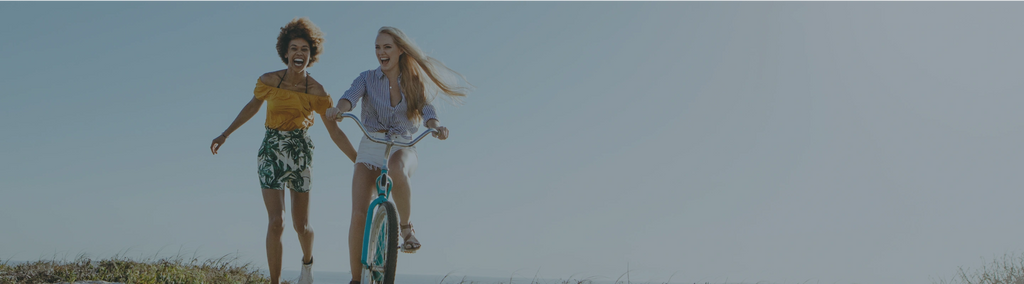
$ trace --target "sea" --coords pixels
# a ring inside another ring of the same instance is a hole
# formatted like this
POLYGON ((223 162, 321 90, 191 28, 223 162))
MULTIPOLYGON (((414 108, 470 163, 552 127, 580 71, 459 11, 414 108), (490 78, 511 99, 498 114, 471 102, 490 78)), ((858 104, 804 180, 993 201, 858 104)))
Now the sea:
MULTIPOLYGON (((614 279, 540 279, 515 277, 511 278, 453 275, 420 275, 396 274, 395 284, 616 284, 614 279)), ((314 270, 314 282, 320 284, 348 284, 351 279, 350 273, 344 272, 320 272, 314 270)), ((298 279, 300 272, 296 270, 283 270, 281 279, 293 282, 298 279)), ((632 284, 668 284, 666 283, 644 283, 633 281, 632 284)), ((621 279, 618 284, 625 284, 627 279, 621 279)), ((683 284, 675 281, 671 284, 683 284)))

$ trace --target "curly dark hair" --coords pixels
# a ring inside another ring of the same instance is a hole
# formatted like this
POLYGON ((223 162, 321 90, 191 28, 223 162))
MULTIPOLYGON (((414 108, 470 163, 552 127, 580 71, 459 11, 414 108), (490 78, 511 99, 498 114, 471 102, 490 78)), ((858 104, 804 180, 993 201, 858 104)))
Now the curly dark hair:
POLYGON ((322 45, 324 41, 324 35, 319 28, 306 17, 295 18, 289 22, 286 26, 282 27, 278 37, 276 45, 277 51, 283 63, 289 64, 287 57, 288 46, 291 41, 296 38, 301 38, 306 40, 310 45, 310 59, 306 67, 310 67, 317 61, 319 56, 322 51, 322 45))

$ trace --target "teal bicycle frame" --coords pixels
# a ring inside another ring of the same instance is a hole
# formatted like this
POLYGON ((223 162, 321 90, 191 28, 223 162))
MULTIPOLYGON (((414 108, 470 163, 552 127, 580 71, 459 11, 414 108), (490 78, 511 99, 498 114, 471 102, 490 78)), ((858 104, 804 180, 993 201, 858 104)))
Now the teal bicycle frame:
MULTIPOLYGON (((424 138, 428 134, 436 133, 436 130, 432 129, 425 131, 409 143, 395 142, 388 136, 383 140, 377 139, 369 135, 364 126, 358 117, 351 113, 344 113, 340 116, 352 118, 369 140, 377 143, 386 144, 383 166, 381 169, 381 173, 376 180, 375 185, 378 197, 373 200, 368 208, 366 219, 362 246, 361 261, 365 268, 371 266, 367 258, 369 250, 368 246, 370 239, 371 227, 376 207, 386 202, 391 202, 390 198, 392 186, 392 180, 388 174, 388 163, 392 147, 396 145, 404 147, 410 147, 414 145, 424 138)), ((376 256, 382 256, 385 252, 376 252, 376 256)), ((374 261, 380 261, 379 259, 374 261)))

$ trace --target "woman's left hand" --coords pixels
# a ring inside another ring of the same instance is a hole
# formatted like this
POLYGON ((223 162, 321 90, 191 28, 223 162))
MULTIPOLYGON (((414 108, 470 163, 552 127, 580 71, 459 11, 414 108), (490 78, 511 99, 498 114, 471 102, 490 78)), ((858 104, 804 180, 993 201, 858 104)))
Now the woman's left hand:
POLYGON ((432 136, 437 138, 440 140, 445 140, 448 136, 449 132, 447 128, 443 126, 438 126, 434 129, 438 131, 434 133, 432 133, 432 136))

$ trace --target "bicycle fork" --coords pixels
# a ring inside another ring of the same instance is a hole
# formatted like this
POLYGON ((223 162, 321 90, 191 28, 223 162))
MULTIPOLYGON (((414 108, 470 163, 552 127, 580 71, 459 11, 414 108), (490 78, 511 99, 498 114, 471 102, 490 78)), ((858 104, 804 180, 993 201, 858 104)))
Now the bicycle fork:
MULTIPOLYGON (((369 247, 368 247, 370 236, 372 223, 375 215, 375 209, 381 204, 385 202, 389 202, 388 198, 390 194, 393 185, 392 180, 387 173, 387 169, 384 168, 381 175, 376 180, 375 184, 378 197, 373 200, 368 208, 364 228, 364 233, 362 245, 361 262, 365 265, 369 267, 371 262, 367 259, 369 247)), ((382 252, 378 252, 376 255, 380 256, 382 252)))

